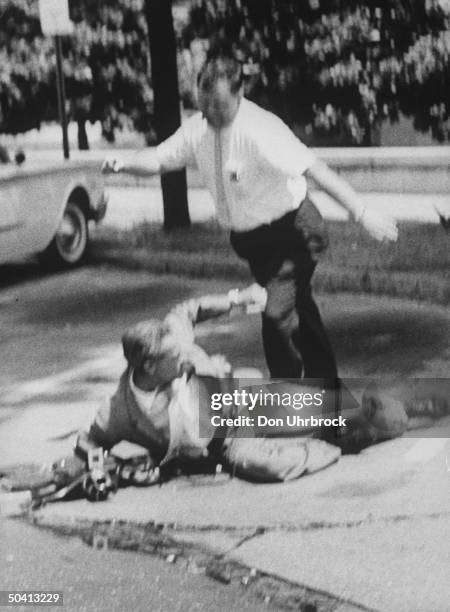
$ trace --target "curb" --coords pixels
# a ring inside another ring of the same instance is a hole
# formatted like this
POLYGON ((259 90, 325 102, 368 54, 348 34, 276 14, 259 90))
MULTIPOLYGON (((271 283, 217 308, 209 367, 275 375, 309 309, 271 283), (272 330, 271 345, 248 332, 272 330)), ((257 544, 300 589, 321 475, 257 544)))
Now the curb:
POLYGON ((223 584, 246 590, 248 594, 276 607, 285 610, 301 610, 305 612, 364 612, 375 612, 374 610, 352 601, 335 596, 331 593, 313 589, 249 567, 234 559, 232 551, 246 541, 263 533, 260 529, 244 530, 235 533, 235 538, 226 537, 214 544, 208 540, 208 532, 204 530, 196 531, 184 531, 173 526, 166 526, 154 523, 138 524, 132 522, 111 520, 99 521, 80 520, 75 518, 64 520, 50 516, 40 517, 38 513, 31 513, 28 519, 31 524, 41 529, 47 529, 60 536, 78 537, 86 544, 98 550, 122 550, 154 555, 170 563, 176 563, 187 572, 193 574, 203 574, 223 584))

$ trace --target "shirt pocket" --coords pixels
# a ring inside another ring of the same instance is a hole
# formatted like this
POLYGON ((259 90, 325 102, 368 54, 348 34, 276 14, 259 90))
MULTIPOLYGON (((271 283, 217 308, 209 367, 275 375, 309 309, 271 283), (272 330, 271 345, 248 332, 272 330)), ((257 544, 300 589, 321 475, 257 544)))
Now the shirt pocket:
POLYGON ((253 174, 251 164, 245 161, 238 159, 231 159, 225 164, 224 171, 224 178, 227 189, 233 198, 237 200, 245 200, 251 197, 252 190, 251 188, 253 179, 251 174, 253 174))

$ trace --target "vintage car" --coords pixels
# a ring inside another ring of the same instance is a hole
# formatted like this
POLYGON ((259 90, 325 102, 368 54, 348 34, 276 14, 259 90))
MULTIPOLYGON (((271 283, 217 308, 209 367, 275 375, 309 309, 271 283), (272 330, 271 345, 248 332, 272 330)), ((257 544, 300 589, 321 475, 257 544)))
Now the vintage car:
POLYGON ((99 222, 106 213, 106 200, 103 181, 98 164, 86 161, 69 161, 54 163, 37 160, 30 161, 18 159, 24 163, 8 163, 0 164, 0 264, 10 262, 29 255, 38 255, 42 262, 55 267, 65 266, 70 267, 79 263, 86 253, 89 239, 89 222, 99 222))

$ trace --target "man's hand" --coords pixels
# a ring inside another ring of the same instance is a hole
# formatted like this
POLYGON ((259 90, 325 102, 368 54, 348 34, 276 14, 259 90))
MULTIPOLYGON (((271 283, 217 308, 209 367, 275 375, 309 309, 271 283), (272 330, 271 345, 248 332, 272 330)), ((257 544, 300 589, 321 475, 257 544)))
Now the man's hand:
POLYGON ((388 216, 384 215, 373 209, 366 207, 363 211, 358 220, 372 237, 378 240, 387 240, 396 241, 398 237, 398 229, 395 220, 388 216))
POLYGON ((108 156, 103 163, 101 169, 103 174, 127 173, 133 176, 144 177, 149 177, 165 172, 159 161, 156 147, 147 147, 133 154, 127 154, 124 159, 122 156, 115 154, 108 156))
POLYGON ((110 156, 105 159, 102 166, 101 170, 103 174, 114 174, 122 172, 125 166, 124 160, 119 156, 110 156))
POLYGON ((256 283, 255 283, 250 286, 237 292, 234 302, 237 306, 244 306, 247 313, 253 313, 262 312, 265 308, 267 300, 267 293, 265 289, 256 283))
POLYGON ((355 216, 356 221, 361 223, 371 236, 378 240, 397 240, 398 232, 395 221, 373 210, 366 207, 361 207, 358 196, 350 185, 345 181, 334 171, 321 161, 318 160, 306 171, 305 176, 312 178, 315 183, 338 203, 355 216))

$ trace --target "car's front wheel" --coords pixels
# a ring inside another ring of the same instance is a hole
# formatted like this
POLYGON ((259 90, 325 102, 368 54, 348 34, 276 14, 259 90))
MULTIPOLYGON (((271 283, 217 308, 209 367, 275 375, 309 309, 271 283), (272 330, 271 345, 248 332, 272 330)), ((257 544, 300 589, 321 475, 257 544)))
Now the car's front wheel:
POLYGON ((65 209, 62 219, 53 239, 49 245, 41 255, 41 259, 48 265, 59 267, 68 267, 76 265, 82 260, 86 253, 89 238, 87 217, 78 203, 69 201, 65 209))

